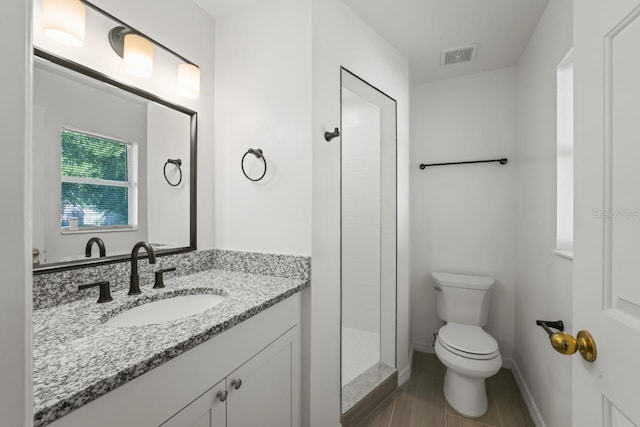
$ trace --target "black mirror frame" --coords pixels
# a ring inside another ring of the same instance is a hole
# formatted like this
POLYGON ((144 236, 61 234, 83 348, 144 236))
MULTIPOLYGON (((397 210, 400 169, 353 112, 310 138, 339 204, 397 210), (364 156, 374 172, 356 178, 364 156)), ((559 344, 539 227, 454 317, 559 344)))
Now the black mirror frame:
MULTIPOLYGON (((197 247, 197 124, 198 116, 197 112, 180 105, 170 102, 151 93, 115 80, 104 74, 80 64, 61 57, 41 49, 34 47, 34 56, 45 60, 104 83, 108 84, 120 89, 190 116, 190 242, 188 247, 160 250, 156 251, 156 256, 165 256, 194 251, 197 247)), ((47 264, 33 267, 33 274, 38 275, 53 272, 83 268, 90 266, 103 265, 121 262, 130 259, 130 254, 123 254, 105 257, 47 264)))

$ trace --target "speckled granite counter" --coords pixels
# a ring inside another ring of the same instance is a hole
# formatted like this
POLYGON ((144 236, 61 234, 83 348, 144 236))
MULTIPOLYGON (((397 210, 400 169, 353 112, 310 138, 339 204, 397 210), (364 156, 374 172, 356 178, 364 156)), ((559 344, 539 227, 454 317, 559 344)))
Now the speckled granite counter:
POLYGON ((309 280, 285 278, 219 270, 208 270, 185 276, 165 279, 166 289, 153 290, 148 286, 142 287, 143 293, 135 297, 126 296, 126 291, 113 292, 113 302, 98 305, 94 299, 77 301, 33 312, 33 358, 34 426, 44 426, 207 340, 309 286, 309 280), (114 315, 145 300, 160 298, 166 294, 217 293, 227 297, 222 303, 202 313, 166 323, 136 327, 120 328, 105 326, 103 322, 114 315))

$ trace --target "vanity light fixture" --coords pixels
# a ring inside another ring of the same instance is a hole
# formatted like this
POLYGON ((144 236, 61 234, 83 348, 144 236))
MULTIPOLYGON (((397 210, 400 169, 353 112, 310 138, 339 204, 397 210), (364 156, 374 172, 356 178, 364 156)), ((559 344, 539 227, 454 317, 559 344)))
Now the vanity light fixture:
POLYGON ((87 0, 43 0, 43 32, 48 36, 68 45, 78 47, 84 46, 85 34, 86 6, 106 17, 120 24, 109 31, 108 37, 111 47, 123 60, 125 71, 129 74, 142 78, 151 78, 153 71, 154 45, 161 48, 182 61, 178 68, 178 93, 182 96, 189 99, 198 99, 200 90, 200 71, 199 67, 179 54, 138 31, 109 13, 87 0))
POLYGON ((42 8, 42 15, 43 33, 50 38, 71 47, 80 47, 84 46, 85 38, 85 27, 86 9, 84 4, 79 0, 43 0, 42 8))
POLYGON ((110 30, 108 37, 112 48, 123 59, 125 71, 134 76, 142 78, 151 78, 153 69, 153 44, 146 38, 123 26, 117 26, 110 30))
POLYGON ((189 99, 198 99, 200 90, 200 69, 196 65, 189 63, 183 63, 178 66, 178 90, 180 95, 189 99))

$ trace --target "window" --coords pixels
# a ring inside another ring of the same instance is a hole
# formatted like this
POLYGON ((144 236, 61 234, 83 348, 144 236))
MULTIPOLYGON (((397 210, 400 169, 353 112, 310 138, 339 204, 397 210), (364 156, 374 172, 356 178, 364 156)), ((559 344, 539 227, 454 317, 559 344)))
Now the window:
POLYGON ((570 50, 557 67, 557 235, 556 252, 560 255, 572 258, 573 246, 573 148, 574 144, 573 109, 574 105, 573 94, 573 66, 572 53, 570 50))
POLYGON ((135 173, 137 153, 137 145, 65 128, 61 134, 61 226, 64 231, 107 229, 133 229, 137 224, 137 178, 135 173))

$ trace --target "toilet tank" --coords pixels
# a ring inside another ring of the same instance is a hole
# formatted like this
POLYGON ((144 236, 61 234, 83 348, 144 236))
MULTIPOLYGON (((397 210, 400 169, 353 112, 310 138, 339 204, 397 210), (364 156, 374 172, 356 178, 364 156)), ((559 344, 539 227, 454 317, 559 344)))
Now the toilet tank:
POLYGON ((482 326, 487 325, 491 294, 491 289, 496 280, 492 277, 434 272, 432 275, 434 279, 434 286, 436 297, 437 314, 442 321, 472 325, 482 326))

